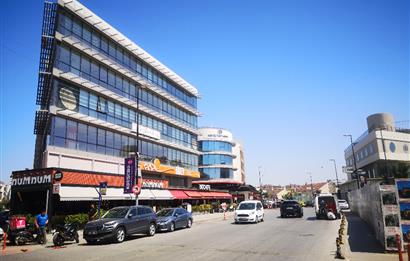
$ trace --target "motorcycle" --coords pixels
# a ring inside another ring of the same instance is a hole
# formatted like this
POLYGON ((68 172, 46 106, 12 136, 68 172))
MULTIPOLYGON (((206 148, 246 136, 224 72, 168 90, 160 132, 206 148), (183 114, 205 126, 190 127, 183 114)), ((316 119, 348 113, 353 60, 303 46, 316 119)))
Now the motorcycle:
POLYGON ((56 230, 53 235, 53 242, 55 246, 61 246, 67 241, 74 241, 79 244, 78 226, 75 224, 68 223, 70 224, 60 225, 56 226, 56 230))
POLYGON ((45 243, 45 239, 40 234, 37 228, 28 225, 25 229, 22 229, 18 231, 16 231, 10 235, 10 240, 17 245, 24 245, 30 242, 36 242, 39 244, 43 244, 45 243))

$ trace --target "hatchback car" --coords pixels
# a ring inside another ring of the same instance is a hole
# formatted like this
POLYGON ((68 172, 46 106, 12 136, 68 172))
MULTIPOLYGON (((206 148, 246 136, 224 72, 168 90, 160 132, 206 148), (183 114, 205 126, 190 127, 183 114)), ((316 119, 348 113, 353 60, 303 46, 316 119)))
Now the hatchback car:
POLYGON ((169 231, 171 232, 179 228, 188 228, 192 227, 193 221, 192 214, 184 209, 182 208, 167 208, 160 210, 157 214, 157 230, 162 231, 169 231))
POLYGON ((349 205, 346 200, 338 200, 338 205, 339 203, 340 210, 347 210, 349 209, 349 205))
POLYGON ((156 231, 157 219, 155 212, 150 207, 142 206, 125 206, 123 207, 116 207, 111 209, 101 217, 103 218, 97 220, 88 222, 84 227, 83 236, 87 243, 95 243, 99 241, 112 240, 118 243, 125 241, 126 236, 139 233, 145 233, 150 236, 154 235, 156 231))
POLYGON ((251 200, 249 201, 243 201, 240 203, 235 211, 235 213, 234 217, 235 223, 250 222, 257 223, 260 221, 264 221, 264 211, 263 206, 261 202, 256 200, 251 200))
POLYGON ((280 210, 280 214, 282 218, 290 216, 303 217, 303 209, 299 202, 294 200, 287 200, 282 203, 280 210))

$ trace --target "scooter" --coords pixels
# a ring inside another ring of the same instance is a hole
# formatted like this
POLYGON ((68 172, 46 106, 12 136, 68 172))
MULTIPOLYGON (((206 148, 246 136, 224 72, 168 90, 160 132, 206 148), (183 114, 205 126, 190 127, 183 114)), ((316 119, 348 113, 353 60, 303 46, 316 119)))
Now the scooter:
POLYGON ((68 223, 70 224, 60 225, 56 226, 56 230, 53 235, 53 242, 55 246, 61 246, 67 241, 74 241, 79 244, 78 226, 75 224, 68 223))

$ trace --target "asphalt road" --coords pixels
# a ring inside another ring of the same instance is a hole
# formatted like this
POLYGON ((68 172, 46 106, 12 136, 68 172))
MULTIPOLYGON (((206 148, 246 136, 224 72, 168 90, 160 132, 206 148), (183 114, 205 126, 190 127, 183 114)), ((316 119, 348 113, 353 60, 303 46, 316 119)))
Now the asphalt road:
POLYGON ((313 260, 317 261, 334 259, 335 245, 335 239, 340 221, 316 220, 314 213, 312 208, 305 208, 305 214, 303 218, 287 218, 283 219, 279 217, 279 210, 265 210, 265 221, 258 224, 234 224, 232 219, 228 220, 212 220, 195 223, 191 229, 178 230, 172 233, 160 233, 152 237, 136 236, 121 244, 87 245, 82 242, 78 245, 73 244, 61 249, 42 248, 29 252, 2 256, 0 260, 72 260, 76 261, 95 260, 169 260, 265 260, 313 260))

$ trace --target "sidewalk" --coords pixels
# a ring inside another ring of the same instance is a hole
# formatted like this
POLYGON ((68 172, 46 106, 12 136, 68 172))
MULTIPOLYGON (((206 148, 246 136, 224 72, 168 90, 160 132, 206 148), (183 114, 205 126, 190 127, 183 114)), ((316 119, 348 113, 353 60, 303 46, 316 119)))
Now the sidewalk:
MULTIPOLYGON (((0 250, 0 257, 4 255, 10 255, 25 252, 31 252, 39 249, 44 248, 54 249, 52 238, 53 236, 50 232, 47 236, 47 245, 41 245, 34 243, 26 244, 28 245, 18 246, 10 245, 8 244, 5 251, 0 250)), ((204 214, 196 213, 192 215, 194 220, 193 226, 196 223, 203 223, 208 221, 219 220, 224 220, 224 213, 214 213, 212 214, 208 213, 204 214)), ((226 217, 227 221, 233 221, 233 212, 226 212, 226 217)), ((84 242, 83 235, 83 231, 79 229, 78 234, 79 232, 80 243, 84 242)))
POLYGON ((395 261, 399 259, 397 254, 384 253, 384 249, 377 240, 368 224, 355 214, 351 213, 345 213, 348 221, 348 227, 346 243, 346 259, 353 261, 395 261))

